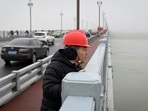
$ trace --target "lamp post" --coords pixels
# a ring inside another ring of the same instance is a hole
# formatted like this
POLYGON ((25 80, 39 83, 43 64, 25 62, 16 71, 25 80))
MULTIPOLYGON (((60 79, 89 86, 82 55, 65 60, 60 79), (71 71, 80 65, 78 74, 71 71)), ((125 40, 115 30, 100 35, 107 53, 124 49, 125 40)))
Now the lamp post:
POLYGON ((62 33, 62 19, 63 13, 62 10, 60 14, 61 18, 61 35, 62 33))
POLYGON ((80 10, 79 12, 80 6, 80 2, 81 1, 77 0, 77 9, 76 7, 77 11, 77 30, 79 30, 79 26, 80 16, 79 18, 80 12, 79 14, 80 10))
POLYGON ((32 16, 31 9, 33 5, 34 4, 30 1, 32 0, 30 0, 28 4, 28 5, 30 9, 30 34, 32 34, 32 16))
POLYGON ((98 28, 100 28, 100 13, 101 9, 102 1, 97 1, 98 8, 99 12, 98 19, 98 28))

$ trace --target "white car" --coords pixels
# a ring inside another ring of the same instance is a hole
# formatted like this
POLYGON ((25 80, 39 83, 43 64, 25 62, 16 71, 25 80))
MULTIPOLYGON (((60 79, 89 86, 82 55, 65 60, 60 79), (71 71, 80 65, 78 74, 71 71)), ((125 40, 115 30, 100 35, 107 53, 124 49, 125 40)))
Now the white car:
POLYGON ((41 41, 46 43, 48 45, 52 44, 53 45, 54 45, 55 39, 55 37, 50 34, 52 33, 48 32, 41 31, 39 32, 35 32, 33 36, 35 38, 36 38, 41 41))

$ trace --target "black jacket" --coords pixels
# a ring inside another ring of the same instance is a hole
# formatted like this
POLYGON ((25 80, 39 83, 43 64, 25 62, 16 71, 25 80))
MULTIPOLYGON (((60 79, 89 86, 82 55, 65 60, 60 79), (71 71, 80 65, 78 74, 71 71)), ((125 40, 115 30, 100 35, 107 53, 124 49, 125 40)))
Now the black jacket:
POLYGON ((63 50, 65 49, 59 49, 54 55, 51 60, 51 63, 47 66, 43 80, 43 98, 42 100, 41 111, 50 111, 51 109, 55 109, 53 110, 58 111, 61 106, 61 86, 62 80, 65 76, 67 74, 70 72, 78 72, 81 68, 74 65, 75 64, 70 63, 66 56, 64 55, 63 50))

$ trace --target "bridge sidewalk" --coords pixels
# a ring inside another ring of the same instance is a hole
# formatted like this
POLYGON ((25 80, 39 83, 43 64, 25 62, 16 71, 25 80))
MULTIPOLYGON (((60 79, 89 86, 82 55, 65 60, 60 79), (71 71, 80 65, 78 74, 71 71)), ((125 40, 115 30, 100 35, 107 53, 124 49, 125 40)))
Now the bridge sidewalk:
MULTIPOLYGON (((35 83, 22 93, 16 97, 6 104, 0 107, 0 111, 40 111, 40 107, 42 98, 42 79, 40 80, 39 81, 35 83)), ((88 56, 86 61, 85 64, 82 65, 85 67, 92 55, 96 49, 98 45, 99 41, 102 38, 100 37, 94 40, 90 43, 91 47, 91 48, 88 49, 88 56)))

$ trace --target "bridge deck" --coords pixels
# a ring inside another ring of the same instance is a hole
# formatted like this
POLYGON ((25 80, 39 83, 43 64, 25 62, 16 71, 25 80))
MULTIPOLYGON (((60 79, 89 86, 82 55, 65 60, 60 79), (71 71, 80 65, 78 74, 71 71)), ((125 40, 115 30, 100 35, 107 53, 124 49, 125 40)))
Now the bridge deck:
MULTIPOLYGON (((42 98, 42 79, 40 80, 39 81, 35 83, 30 87, 18 96, 13 99, 9 102, 1 107, 0 110, 1 111, 13 111, 11 110, 16 111, 40 111, 40 107, 42 98)), ((102 37, 100 37, 94 40, 89 44, 91 44, 91 48, 88 49, 88 56, 85 64, 82 65, 85 67, 91 57, 98 45, 99 41, 99 39, 102 37)))

